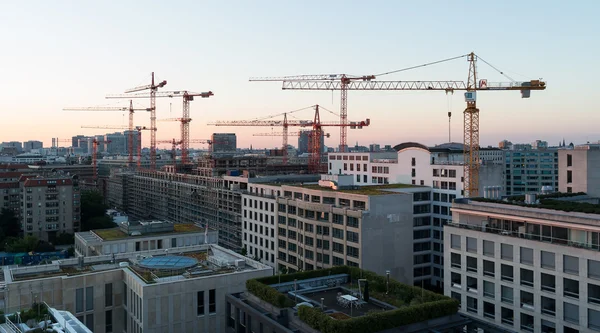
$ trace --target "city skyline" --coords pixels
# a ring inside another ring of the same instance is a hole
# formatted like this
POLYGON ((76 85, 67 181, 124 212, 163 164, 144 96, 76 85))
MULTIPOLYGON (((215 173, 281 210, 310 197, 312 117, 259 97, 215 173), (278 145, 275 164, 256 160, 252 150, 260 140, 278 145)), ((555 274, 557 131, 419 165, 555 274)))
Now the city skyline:
MULTIPOLYGON (((213 132, 237 132, 240 147, 278 147, 280 137, 253 137, 252 133, 267 132, 271 128, 239 128, 206 126, 209 121, 259 118, 317 104, 339 113, 339 93, 282 91, 278 82, 248 82, 248 77, 323 73, 376 74, 448 58, 473 51, 516 80, 543 79, 549 83, 547 91, 533 92, 531 99, 521 99, 518 92, 480 93, 478 106, 481 110, 481 146, 495 145, 503 139, 528 143, 540 138, 554 145, 564 137, 576 144, 600 140, 594 125, 599 119, 592 113, 593 85, 598 69, 593 64, 594 39, 600 25, 592 16, 599 4, 589 1, 573 6, 556 2, 513 2, 472 6, 442 4, 433 8, 417 4, 406 5, 384 1, 366 6, 353 1, 340 6, 333 3, 284 4, 270 1, 251 5, 240 1, 233 5, 180 2, 181 6, 154 4, 145 9, 133 4, 115 3, 103 5, 32 2, 5 4, 0 27, 13 33, 1 35, 0 40, 10 51, 0 56, 4 83, 1 107, 6 111, 0 133, 0 141, 41 140, 48 147, 52 137, 67 138, 78 134, 99 135, 111 130, 80 129, 82 125, 127 125, 127 115, 120 112, 65 112, 61 108, 69 106, 125 105, 127 100, 105 100, 105 95, 148 82, 151 72, 168 81, 165 90, 213 91, 216 96, 191 102, 191 138, 208 139, 213 132), (151 35, 146 32, 148 24, 156 26, 151 35), (425 21, 419 13, 431 13, 425 21), (581 50, 574 59, 572 50, 581 50), (514 23, 504 21, 508 14, 514 23)), ((462 92, 447 98, 443 92, 367 92, 351 91, 348 100, 349 120, 371 119, 371 127, 348 131, 348 145, 373 143, 392 144, 411 140, 430 145, 448 142, 448 110, 452 111, 452 142, 462 142, 462 112, 465 108, 462 92)), ((467 80, 468 63, 461 59, 447 63, 382 77, 391 80, 467 80)), ((158 99, 158 119, 180 117, 181 100, 158 99)), ((179 123, 158 122, 157 139, 179 138, 179 123)), ((478 69, 481 77, 495 82, 509 80, 479 60, 478 69)), ((149 125, 149 115, 138 111, 135 118, 135 125, 149 125)), ((333 129, 325 145, 335 147, 339 139, 339 132, 333 129)), ((313 119, 310 110, 296 115, 297 119, 313 119)), ((333 114, 322 113, 324 120, 338 120, 333 114)), ((150 101, 138 100, 136 104, 147 106, 150 101)), ((148 146, 149 135, 144 135, 144 146, 148 146)))

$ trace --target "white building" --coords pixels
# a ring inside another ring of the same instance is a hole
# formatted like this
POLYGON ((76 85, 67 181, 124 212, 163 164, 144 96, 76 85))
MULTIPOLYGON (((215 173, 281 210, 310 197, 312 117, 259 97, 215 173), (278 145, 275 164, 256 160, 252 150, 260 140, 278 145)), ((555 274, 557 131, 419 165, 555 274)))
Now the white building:
POLYGON ((242 243, 249 256, 258 259, 263 263, 275 268, 277 267, 277 236, 276 232, 277 226, 277 196, 281 194, 281 187, 277 186, 262 184, 249 184, 246 192, 242 194, 242 204, 243 236, 242 243))
POLYGON ((506 203, 492 203, 466 199, 456 200, 453 206, 453 221, 444 227, 444 293, 461 301, 461 312, 511 331, 528 332, 600 332, 600 215, 594 214, 519 206, 506 203))

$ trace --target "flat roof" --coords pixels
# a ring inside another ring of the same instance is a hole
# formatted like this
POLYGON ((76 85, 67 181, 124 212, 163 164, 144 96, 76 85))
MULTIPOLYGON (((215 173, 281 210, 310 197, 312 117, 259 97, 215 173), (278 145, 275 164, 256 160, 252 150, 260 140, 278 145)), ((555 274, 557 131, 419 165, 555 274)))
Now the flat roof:
POLYGON ((393 184, 371 185, 366 185, 351 189, 340 189, 336 190, 329 187, 324 187, 317 184, 305 184, 303 185, 290 185, 292 186, 304 188, 309 189, 343 193, 365 195, 381 195, 394 194, 399 193, 394 191, 389 191, 394 189, 411 188, 417 188, 421 187, 426 188, 425 186, 421 186, 409 184, 393 184))
POLYGON ((106 241, 121 239, 125 238, 144 237, 150 237, 168 234, 193 233, 203 232, 205 230, 193 224, 188 224, 177 223, 173 224, 174 230, 170 232, 147 233, 135 236, 129 235, 121 230, 120 228, 102 229, 93 230, 93 232, 101 238, 101 240, 106 241))
POLYGON ((528 204, 525 201, 525 195, 513 196, 507 197, 501 200, 497 199, 480 198, 470 198, 467 200, 458 199, 457 203, 469 204, 469 200, 476 202, 498 204, 512 206, 518 206, 527 209, 538 209, 553 210, 560 214, 569 213, 600 214, 600 204, 590 202, 599 202, 600 199, 589 196, 582 192, 577 193, 554 193, 546 195, 536 195, 536 203, 528 204))

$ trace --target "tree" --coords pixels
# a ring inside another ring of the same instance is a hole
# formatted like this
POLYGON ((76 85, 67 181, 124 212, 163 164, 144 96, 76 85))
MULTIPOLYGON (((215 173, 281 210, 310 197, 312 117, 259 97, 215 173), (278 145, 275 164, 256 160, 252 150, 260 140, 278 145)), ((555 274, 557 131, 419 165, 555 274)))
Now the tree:
POLYGON ((18 218, 15 214, 13 210, 3 208, 0 212, 0 228, 2 232, 2 238, 7 237, 19 237, 21 230, 21 226, 18 218))
POLYGON ((241 255, 243 256, 247 256, 248 253, 246 247, 244 246, 241 250, 241 255))
POLYGON ((55 245, 67 245, 74 244, 74 235, 69 233, 64 233, 64 232, 59 235, 56 238, 54 242, 55 245))
POLYGON ((22 239, 15 238, 7 239, 7 243, 6 250, 8 252, 28 252, 35 251, 39 243, 38 237, 33 236, 26 236, 22 239))
POLYGON ((103 203, 103 198, 101 194, 95 191, 86 191, 81 193, 81 231, 87 231, 95 229, 113 228, 115 225, 110 217, 105 214, 108 206, 103 203))

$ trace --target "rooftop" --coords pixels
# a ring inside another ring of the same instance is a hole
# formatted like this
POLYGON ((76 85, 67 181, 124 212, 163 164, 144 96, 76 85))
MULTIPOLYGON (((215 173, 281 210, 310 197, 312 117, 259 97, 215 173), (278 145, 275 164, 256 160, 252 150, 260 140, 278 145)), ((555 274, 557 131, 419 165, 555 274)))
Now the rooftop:
POLYGON ((577 193, 557 193, 537 195, 535 197, 535 202, 531 203, 527 202, 525 195, 515 196, 511 196, 501 199, 475 198, 468 199, 476 202, 491 203, 518 206, 528 208, 532 208, 552 210, 566 212, 570 212, 590 214, 600 214, 600 208, 599 199, 591 197, 582 192, 577 193))
POLYGON ((382 195, 398 193, 391 190, 397 189, 408 188, 417 188, 422 186, 407 184, 391 184, 373 185, 369 185, 352 188, 344 189, 344 188, 336 190, 328 187, 321 186, 317 184, 305 184, 301 185, 292 185, 295 186, 310 189, 353 194, 366 195, 382 195))
POLYGON ((25 329, 24 325, 31 329, 31 332, 38 332, 38 323, 46 321, 48 332, 83 333, 93 333, 88 328, 71 313, 67 311, 61 311, 51 307, 45 302, 33 303, 30 309, 23 309, 17 313, 13 314, 7 314, 4 318, 8 325, 2 325, 2 332, 19 333, 23 331, 15 329, 19 325, 21 329, 25 329), (25 324, 31 319, 37 324, 30 326, 25 324))
POLYGON ((109 270, 124 269, 136 275, 148 284, 210 276, 242 271, 261 269, 271 269, 269 267, 214 244, 204 244, 171 249, 167 251, 163 249, 140 252, 121 253, 112 255, 106 255, 55 260, 51 264, 20 267, 5 266, 4 270, 9 270, 9 277, 6 281, 7 285, 11 282, 61 276, 72 276, 109 270))
POLYGON ((345 331, 368 333, 379 332, 394 328, 400 328, 400 331, 412 331, 402 329, 411 325, 454 315, 458 312, 458 302, 451 298, 415 287, 402 284, 394 280, 389 280, 389 294, 387 289, 386 278, 354 267, 338 266, 333 268, 269 277, 247 281, 248 296, 257 298, 279 309, 290 308, 298 314, 297 318, 314 329, 324 333, 345 331))
POLYGON ((130 235, 124 231, 120 228, 102 229, 92 230, 93 233, 99 237, 104 241, 116 240, 131 237, 141 237, 156 236, 168 234, 189 233, 194 233, 203 232, 203 229, 194 224, 190 224, 174 223, 172 231, 147 234, 132 234, 130 235))

